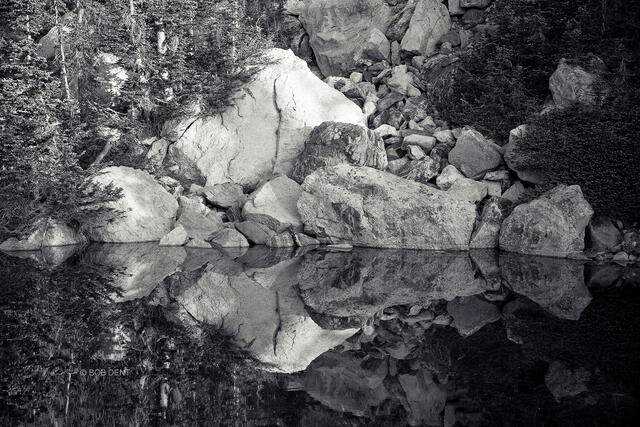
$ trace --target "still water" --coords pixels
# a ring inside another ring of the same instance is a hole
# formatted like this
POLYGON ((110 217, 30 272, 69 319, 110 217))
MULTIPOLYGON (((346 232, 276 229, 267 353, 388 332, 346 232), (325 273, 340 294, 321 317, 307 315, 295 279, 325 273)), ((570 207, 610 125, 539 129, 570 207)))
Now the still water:
POLYGON ((0 380, 0 425, 115 426, 161 425, 360 426, 501 426, 634 425, 640 413, 640 289, 637 268, 482 251, 458 253, 357 249, 351 251, 250 249, 237 252, 160 247, 152 244, 51 248, 40 252, 0 254, 2 369, 0 380))

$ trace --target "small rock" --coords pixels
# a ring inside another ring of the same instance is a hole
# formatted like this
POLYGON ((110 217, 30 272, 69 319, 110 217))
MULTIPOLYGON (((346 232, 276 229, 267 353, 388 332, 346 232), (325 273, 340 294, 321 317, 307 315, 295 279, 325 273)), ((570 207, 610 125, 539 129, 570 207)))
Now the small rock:
POLYGON ((293 239, 296 246, 301 247, 315 246, 320 244, 320 242, 316 239, 305 234, 301 233, 294 233, 293 235, 293 239))
POLYGON ((622 251, 617 253, 613 256, 613 262, 623 265, 625 265, 629 263, 629 256, 626 252, 622 251))
POLYGON ((229 228, 225 228, 213 234, 207 239, 214 247, 227 248, 238 248, 249 247, 249 243, 243 234, 234 229, 229 228))
POLYGON ((438 142, 447 144, 454 145, 456 140, 455 139, 451 130, 440 130, 442 131, 438 131, 434 132, 433 136, 438 142))
POLYGON ((403 141, 405 145, 414 146, 419 146, 424 152, 428 154, 434 146, 437 140, 433 137, 424 135, 416 134, 406 136, 403 141))
POLYGON ((358 84, 362 82, 363 81, 363 77, 362 73, 356 72, 352 72, 349 77, 352 82, 356 84, 358 84))
POLYGON ((496 197, 500 197, 502 194, 502 186, 500 182, 486 180, 482 180, 482 182, 487 188, 487 194, 490 196, 496 197))
POLYGON ((205 187, 203 193, 205 198, 212 204, 221 208, 229 208, 235 205, 242 206, 246 199, 246 197, 240 185, 229 182, 228 183, 218 184, 205 187))
POLYGON ((406 157, 395 160, 390 160, 388 163, 388 170, 392 173, 396 175, 400 174, 398 173, 411 161, 407 158, 406 157))
POLYGON ((392 126, 388 124, 382 124, 373 131, 379 136, 384 139, 391 137, 399 136, 399 133, 397 129, 392 126))
POLYGON ((268 240, 266 244, 268 247, 277 248, 291 247, 295 246, 294 240, 289 232, 285 232, 273 236, 268 240))
POLYGON ((182 246, 186 244, 189 239, 189 237, 185 229, 182 225, 179 225, 162 238, 159 243, 160 246, 182 246))
POLYGON ((521 181, 517 181, 502 194, 502 198, 509 200, 515 204, 519 204, 524 198, 525 194, 525 189, 521 181))
POLYGON ((236 223, 235 225, 236 229, 240 232, 246 237, 248 241, 254 244, 266 244, 269 239, 276 234, 275 232, 265 225, 257 222, 251 221, 243 221, 245 222, 236 223))
POLYGON ((207 249, 211 249, 211 244, 201 239, 196 238, 191 240, 187 243, 186 247, 191 248, 207 249))
POLYGON ((248 200, 243 207, 243 214, 246 219, 261 223, 267 226, 277 232, 281 232, 285 229, 291 226, 297 229, 302 229, 302 223, 296 205, 302 191, 300 185, 293 180, 285 176, 279 176, 267 182, 262 185, 251 194, 248 200))
POLYGON ((425 158, 426 156, 423 150, 419 146, 415 145, 409 145, 407 148, 407 154, 410 159, 416 160, 420 160, 425 158))
POLYGON ((451 186, 446 192, 449 196, 458 200, 463 200, 475 203, 485 198, 488 192, 486 184, 466 178, 460 178, 455 180, 451 186))
POLYGON ((597 251, 609 251, 618 245, 622 242, 622 235, 618 229, 609 218, 603 217, 593 217, 587 228, 587 236, 588 248, 597 251))
POLYGON ((421 160, 414 160, 409 162, 399 171, 397 175, 403 178, 419 182, 425 184, 427 183, 438 174, 439 169, 439 165, 436 161, 429 157, 426 157, 421 160))
POLYGON ((487 172, 494 169, 503 164, 503 160, 500 147, 494 143, 487 140, 482 134, 466 126, 458 138, 455 146, 449 154, 449 162, 455 166, 466 176, 473 179, 482 176, 487 172))
POLYGON ((464 175, 458 171, 456 167, 452 165, 448 165, 442 170, 441 174, 437 177, 436 182, 438 187, 443 190, 447 190, 459 179, 465 179, 464 175))

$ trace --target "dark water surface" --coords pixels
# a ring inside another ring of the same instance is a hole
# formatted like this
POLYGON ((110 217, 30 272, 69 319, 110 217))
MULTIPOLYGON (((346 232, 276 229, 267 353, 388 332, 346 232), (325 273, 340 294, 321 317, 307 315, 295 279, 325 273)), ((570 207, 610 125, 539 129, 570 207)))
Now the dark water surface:
POLYGON ((640 414, 640 292, 637 268, 482 251, 455 253, 361 249, 343 252, 322 250, 271 250, 258 246, 241 252, 159 247, 155 244, 55 248, 29 253, 0 254, 1 328, 0 425, 114 426, 127 425, 171 425, 358 426, 362 425, 507 426, 568 426, 635 425, 640 414))

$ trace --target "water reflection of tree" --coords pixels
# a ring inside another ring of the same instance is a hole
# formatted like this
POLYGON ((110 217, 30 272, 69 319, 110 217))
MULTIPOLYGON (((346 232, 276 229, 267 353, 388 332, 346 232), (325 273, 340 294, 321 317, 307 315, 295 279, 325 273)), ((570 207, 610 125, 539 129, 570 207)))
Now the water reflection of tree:
POLYGON ((235 347, 230 337, 218 330, 186 322, 177 304, 166 297, 161 285, 150 297, 116 305, 109 298, 115 290, 109 285, 109 271, 97 271, 72 260, 54 269, 46 269, 29 262, 0 255, 2 305, 1 330, 3 372, 1 376, 0 425, 15 425, 24 422, 40 425, 214 425, 275 424, 277 415, 287 417, 287 408, 296 407, 283 399, 281 378, 252 368, 248 355, 235 347), (88 369, 105 369, 104 375, 90 376, 88 369), (109 370, 121 372, 121 376, 110 375, 109 370))

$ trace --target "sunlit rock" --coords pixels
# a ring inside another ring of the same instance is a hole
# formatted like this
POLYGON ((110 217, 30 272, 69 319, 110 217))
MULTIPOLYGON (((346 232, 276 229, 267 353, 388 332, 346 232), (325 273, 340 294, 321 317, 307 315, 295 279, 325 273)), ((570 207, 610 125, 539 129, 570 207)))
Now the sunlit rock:
POLYGON ((584 267, 583 262, 543 257, 537 257, 503 253, 500 257, 500 265, 503 279, 513 291, 530 299, 557 317, 573 320, 579 319, 581 314, 591 301, 592 297, 584 282, 584 267))
POLYGON ((87 226, 89 238, 93 241, 118 243, 158 241, 171 230, 178 208, 178 204, 173 196, 164 189, 148 172, 122 166, 104 168, 93 178, 94 182, 104 185, 111 184, 115 187, 121 189, 121 198, 106 205, 114 211, 101 214, 87 226))

